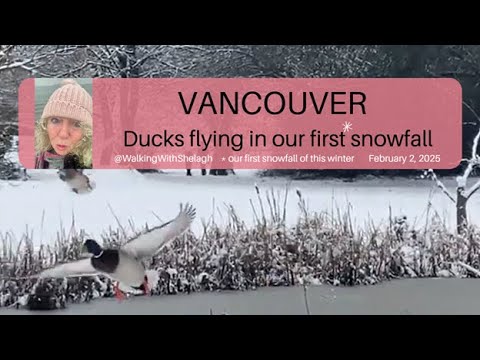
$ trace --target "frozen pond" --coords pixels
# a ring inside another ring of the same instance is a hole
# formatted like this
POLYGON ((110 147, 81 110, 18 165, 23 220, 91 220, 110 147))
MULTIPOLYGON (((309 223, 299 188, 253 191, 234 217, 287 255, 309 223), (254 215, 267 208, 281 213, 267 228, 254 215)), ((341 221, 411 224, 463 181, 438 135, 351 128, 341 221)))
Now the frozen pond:
MULTIPOLYGON (((142 175, 136 172, 116 170, 109 171, 91 170, 91 179, 96 182, 97 187, 91 194, 78 195, 68 190, 55 174, 31 171, 32 179, 28 181, 0 182, 0 202, 10 206, 0 207, 0 234, 10 232, 19 240, 27 229, 32 234, 34 243, 50 243, 55 240, 62 225, 69 229, 73 215, 77 229, 82 228, 93 237, 99 238, 109 227, 118 228, 117 218, 128 231, 130 220, 137 228, 146 225, 154 226, 176 214, 180 202, 192 202, 197 208, 198 218, 191 227, 197 233, 203 232, 202 220, 209 221, 213 219, 219 224, 227 222, 226 205, 233 205, 238 216, 248 224, 254 221, 252 205, 260 212, 254 185, 258 185, 263 197, 263 205, 269 210, 264 194, 273 190, 278 196, 277 200, 283 209, 283 199, 287 180, 278 178, 259 178, 240 171, 238 175, 225 177, 199 176, 198 171, 191 177, 187 177, 184 172, 173 171, 163 175, 142 175)), ((363 227, 371 221, 378 224, 388 221, 390 208, 393 216, 407 215, 411 225, 423 227, 429 201, 431 205, 430 215, 437 213, 445 220, 448 227, 453 229, 455 225, 455 206, 430 180, 388 179, 356 180, 351 183, 332 180, 318 180, 294 181, 289 184, 290 190, 286 204, 286 219, 289 226, 297 221, 299 213, 298 200, 294 190, 300 190, 310 211, 328 211, 333 213, 351 211, 353 227, 363 227)), ((479 225, 479 218, 473 214, 480 212, 480 197, 476 194, 467 202, 468 218, 479 225)), ((445 179, 446 186, 454 192, 455 180, 445 179)), ((470 179, 469 185, 473 184, 478 179, 470 179)))
MULTIPOLYGON (((317 286, 308 288, 308 303, 311 314, 418 314, 480 314, 480 282, 476 279, 442 279, 409 279, 392 281, 373 286, 345 287, 317 286)), ((55 311, 29 311, 10 309, 0 309, 0 314, 39 314, 106 315, 119 314, 130 315, 139 314, 148 315, 152 314, 161 315, 209 315, 211 310, 214 314, 221 314, 226 311, 230 315, 273 315, 282 314, 287 315, 306 314, 304 291, 302 287, 278 287, 276 288, 263 288, 255 291, 202 293, 190 295, 180 295, 145 297, 135 297, 120 303, 114 299, 98 299, 86 304, 69 304, 68 309, 55 311)))

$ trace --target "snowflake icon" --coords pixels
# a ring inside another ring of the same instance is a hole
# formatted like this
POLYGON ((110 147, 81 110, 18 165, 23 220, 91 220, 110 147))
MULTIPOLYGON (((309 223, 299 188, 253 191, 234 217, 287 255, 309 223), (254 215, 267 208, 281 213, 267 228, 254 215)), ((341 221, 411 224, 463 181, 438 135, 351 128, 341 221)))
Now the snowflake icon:
POLYGON ((341 125, 343 125, 343 132, 347 132, 351 130, 352 130, 352 124, 349 122, 345 122, 341 125))

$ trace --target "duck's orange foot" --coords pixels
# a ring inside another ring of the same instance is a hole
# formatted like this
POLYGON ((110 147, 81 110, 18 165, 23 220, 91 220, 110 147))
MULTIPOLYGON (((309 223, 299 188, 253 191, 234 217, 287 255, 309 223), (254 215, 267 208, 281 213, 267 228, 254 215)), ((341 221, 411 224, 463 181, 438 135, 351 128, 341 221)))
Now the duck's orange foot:
POLYGON ((120 301, 125 300, 125 294, 120 290, 118 286, 118 281, 114 286, 114 288, 115 298, 120 301))
POLYGON ((148 283, 148 280, 146 276, 145 277, 143 284, 143 287, 144 295, 151 295, 148 283))

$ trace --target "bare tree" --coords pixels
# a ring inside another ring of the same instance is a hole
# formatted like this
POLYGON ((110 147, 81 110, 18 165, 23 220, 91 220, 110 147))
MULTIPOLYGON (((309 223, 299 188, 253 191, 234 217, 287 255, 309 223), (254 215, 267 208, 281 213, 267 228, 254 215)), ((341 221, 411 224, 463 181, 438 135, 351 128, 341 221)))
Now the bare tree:
POLYGON ((78 55, 80 50, 88 48, 84 45, 37 45, 33 46, 19 45, 3 45, 0 51, 0 72, 8 70, 18 69, 22 69, 26 71, 31 75, 38 76, 57 76, 62 70, 66 70, 71 67, 76 55, 78 55))
POLYGON ((464 234, 468 226, 467 209, 467 203, 473 194, 480 189, 480 179, 467 190, 467 183, 468 179, 471 175, 473 170, 480 165, 480 158, 478 155, 478 145, 480 138, 480 117, 474 110, 474 109, 465 102, 463 103, 473 114, 477 120, 478 126, 478 131, 473 140, 470 157, 462 159, 462 162, 466 163, 466 166, 462 175, 456 177, 456 194, 454 195, 450 192, 441 180, 440 180, 432 169, 428 169, 426 173, 437 185, 442 191, 456 206, 456 225, 458 234, 464 234))

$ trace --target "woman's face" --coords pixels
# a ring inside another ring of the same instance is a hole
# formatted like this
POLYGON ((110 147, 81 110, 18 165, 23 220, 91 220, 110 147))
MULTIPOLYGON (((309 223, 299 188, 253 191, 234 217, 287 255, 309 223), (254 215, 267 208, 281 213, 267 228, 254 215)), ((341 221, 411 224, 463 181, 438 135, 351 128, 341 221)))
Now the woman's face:
POLYGON ((57 154, 62 156, 68 154, 82 138, 83 132, 80 121, 59 117, 52 117, 47 120, 47 131, 51 145, 57 154))

